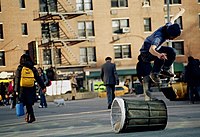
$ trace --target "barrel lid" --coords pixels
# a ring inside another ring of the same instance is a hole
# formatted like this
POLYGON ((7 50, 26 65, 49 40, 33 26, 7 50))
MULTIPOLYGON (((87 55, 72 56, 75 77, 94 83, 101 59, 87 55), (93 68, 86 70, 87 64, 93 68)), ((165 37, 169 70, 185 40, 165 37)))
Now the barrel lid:
POLYGON ((126 114, 125 108, 125 104, 123 99, 119 97, 116 97, 113 101, 111 108, 111 124, 113 129, 116 133, 120 133, 118 132, 122 131, 123 128, 125 123, 125 112, 126 114))

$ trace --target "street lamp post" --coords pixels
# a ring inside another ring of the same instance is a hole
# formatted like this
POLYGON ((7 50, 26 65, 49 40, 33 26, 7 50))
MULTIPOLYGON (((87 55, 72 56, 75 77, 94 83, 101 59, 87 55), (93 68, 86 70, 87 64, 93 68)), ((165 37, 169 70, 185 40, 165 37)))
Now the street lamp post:
MULTIPOLYGON (((170 0, 166 0, 167 4, 166 2, 167 6, 167 21, 169 24, 170 20, 170 8, 169 3, 170 5, 170 0)), ((172 47, 172 43, 170 39, 168 42, 168 46, 171 47, 172 47)), ((172 64, 171 68, 171 72, 174 73, 174 65, 172 64)))

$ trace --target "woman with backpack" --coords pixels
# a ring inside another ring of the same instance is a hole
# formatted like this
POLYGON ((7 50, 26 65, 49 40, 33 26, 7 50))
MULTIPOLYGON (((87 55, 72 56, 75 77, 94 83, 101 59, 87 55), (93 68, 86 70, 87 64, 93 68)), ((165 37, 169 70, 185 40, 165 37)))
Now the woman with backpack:
POLYGON ((17 92, 18 96, 18 100, 21 104, 22 102, 25 107, 26 105, 26 113, 25 120, 27 123, 31 123, 35 121, 36 120, 34 115, 33 106, 36 98, 36 94, 35 81, 38 83, 43 91, 44 92, 46 92, 46 87, 44 83, 40 77, 37 70, 34 66, 34 64, 32 60, 28 54, 23 54, 20 59, 20 64, 17 69, 15 74, 14 85, 14 92, 17 92))

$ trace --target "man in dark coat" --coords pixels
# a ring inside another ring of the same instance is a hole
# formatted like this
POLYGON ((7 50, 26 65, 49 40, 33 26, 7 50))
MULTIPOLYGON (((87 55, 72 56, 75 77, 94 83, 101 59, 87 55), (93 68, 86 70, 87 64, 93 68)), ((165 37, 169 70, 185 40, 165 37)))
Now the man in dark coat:
POLYGON ((113 63, 111 63, 112 58, 110 57, 106 57, 105 61, 107 62, 103 64, 101 68, 101 78, 104 83, 104 84, 106 87, 107 95, 108 105, 108 109, 110 109, 113 101, 115 97, 114 90, 115 92, 115 85, 118 85, 119 83, 118 75, 116 69, 116 65, 113 63))
POLYGON ((33 107, 36 97, 36 90, 35 86, 31 87, 24 87, 20 86, 21 75, 22 69, 24 66, 32 70, 34 75, 34 77, 36 81, 40 86, 43 90, 43 92, 46 92, 46 88, 43 81, 42 80, 39 76, 38 73, 37 69, 34 67, 34 63, 33 62, 28 54, 23 54, 20 59, 20 64, 17 69, 15 75, 14 88, 14 92, 17 92, 18 94, 18 98, 20 103, 23 103, 24 106, 26 106, 26 111, 27 109, 25 120, 27 123, 31 123, 35 121, 35 118, 33 109, 32 105, 33 107))
POLYGON ((196 98, 199 98, 200 96, 200 61, 197 59, 195 59, 191 56, 189 56, 188 59, 188 63, 186 67, 185 68, 185 78, 184 78, 187 83, 187 87, 189 92, 189 99, 193 105, 195 100, 194 96, 194 94, 196 98))

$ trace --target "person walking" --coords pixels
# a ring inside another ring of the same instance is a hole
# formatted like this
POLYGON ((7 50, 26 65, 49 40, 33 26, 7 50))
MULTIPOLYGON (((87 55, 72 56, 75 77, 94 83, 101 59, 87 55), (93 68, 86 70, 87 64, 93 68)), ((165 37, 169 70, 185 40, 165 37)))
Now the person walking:
POLYGON ((16 73, 15 71, 14 88, 14 92, 17 92, 18 96, 18 100, 21 104, 22 102, 25 107, 26 105, 26 111, 25 120, 27 123, 31 123, 35 121, 36 120, 34 115, 33 106, 36 98, 36 94, 35 81, 39 84, 43 91, 44 92, 46 92, 46 88, 41 78, 39 77, 37 69, 34 67, 34 63, 33 62, 28 54, 23 54, 20 58, 20 64, 17 68, 16 73))
POLYGON ((2 105, 6 105, 6 88, 4 83, 2 81, 0 84, 0 94, 2 98, 2 105))
POLYGON ((70 77, 71 86, 72 92, 72 100, 75 100, 76 92, 77 92, 77 88, 78 86, 77 81, 75 77, 75 74, 72 74, 70 77))
MULTIPOLYGON (((45 108, 43 107, 47 108, 47 105, 45 93, 43 92, 41 87, 38 85, 38 89, 40 97, 40 103, 39 108, 45 108)), ((38 68, 38 73, 40 77, 46 86, 47 86, 48 80, 47 75, 46 75, 41 67, 38 68)))
POLYGON ((112 59, 111 57, 106 57, 105 59, 106 63, 104 63, 101 67, 101 69, 100 76, 106 87, 107 96, 108 108, 109 109, 111 109, 111 106, 113 101, 115 97, 115 85, 118 85, 119 83, 118 75, 116 69, 116 65, 113 63, 111 63, 112 59))
POLYGON ((174 77, 174 75, 171 71, 170 73, 170 68, 176 57, 176 53, 174 49, 172 47, 166 46, 162 46, 163 43, 167 40, 172 40, 176 38, 181 35, 181 30, 178 24, 174 23, 173 25, 174 19, 172 19, 171 22, 167 23, 159 28, 152 34, 145 39, 143 44, 140 50, 140 55, 139 55, 142 61, 146 63, 153 61, 154 61, 154 64, 152 69, 150 75, 149 75, 152 81, 156 83, 161 83, 161 81, 159 77, 159 74, 166 75, 164 76, 170 77, 174 77))
POLYGON ((14 89, 13 91, 14 84, 14 80, 13 80, 9 82, 8 89, 8 93, 7 93, 9 97, 10 108, 13 109, 15 107, 14 102, 14 89))
POLYGON ((189 95, 189 99, 192 104, 194 104, 195 99, 196 97, 196 99, 200 97, 200 61, 197 59, 195 59, 191 56, 189 56, 188 59, 188 63, 186 67, 185 66, 185 71, 184 78, 187 84, 187 87, 189 95))

